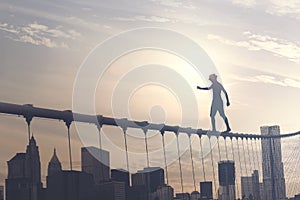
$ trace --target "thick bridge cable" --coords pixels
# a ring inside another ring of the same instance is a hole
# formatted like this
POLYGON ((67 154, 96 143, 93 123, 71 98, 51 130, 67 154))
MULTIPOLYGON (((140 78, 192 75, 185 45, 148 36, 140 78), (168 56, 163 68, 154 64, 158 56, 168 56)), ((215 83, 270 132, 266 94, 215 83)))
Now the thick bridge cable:
POLYGON ((196 186, 195 173, 194 162, 192 149, 191 136, 191 135, 192 134, 188 135, 189 141, 190 155, 192 167, 193 185, 194 183, 194 191, 196 191, 196 186))
POLYGON ((168 170, 167 160, 166 156, 165 143, 165 139, 164 137, 165 133, 162 129, 161 131, 162 141, 163 148, 164 162, 165 168, 166 174, 165 172, 166 177, 166 181, 167 185, 169 185, 168 170))
MULTIPOLYGON (((52 119, 65 121, 89 123, 90 124, 98 124, 97 117, 94 115, 75 113, 70 110, 66 110, 62 111, 58 110, 50 109, 35 107, 31 104, 20 105, 18 104, 6 103, 0 102, 0 113, 11 115, 22 116, 27 119, 31 119, 35 117, 38 118, 52 119)), ((255 138, 259 139, 266 138, 282 138, 300 135, 300 131, 296 131, 298 132, 276 135, 260 135, 256 134, 234 133, 221 133, 221 136, 225 137, 248 138, 255 138)), ((168 125, 164 125, 164 131, 176 132, 179 128, 182 133, 187 133, 191 131, 195 133, 203 135, 207 135, 210 131, 200 129, 181 127, 168 125)), ((119 121, 124 119, 117 119, 112 117, 108 117, 102 116, 102 124, 110 126, 119 126, 119 121)), ((142 127, 137 124, 144 123, 144 121, 135 121, 126 119, 128 128, 136 128, 140 129, 142 127)), ((161 128, 161 124, 147 123, 147 128, 153 130, 159 131, 161 128)))
POLYGON ((202 164, 202 168, 203 174, 204 182, 206 182, 206 176, 204 162, 204 157, 202 143, 202 137, 203 136, 199 135, 200 146, 201 156, 202 164))

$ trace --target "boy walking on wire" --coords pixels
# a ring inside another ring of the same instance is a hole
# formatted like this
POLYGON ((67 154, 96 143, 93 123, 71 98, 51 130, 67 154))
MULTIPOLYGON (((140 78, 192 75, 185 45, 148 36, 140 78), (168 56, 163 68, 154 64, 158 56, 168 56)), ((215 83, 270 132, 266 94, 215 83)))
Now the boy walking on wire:
POLYGON ((221 97, 221 92, 223 91, 225 95, 227 102, 227 104, 225 105, 229 106, 230 104, 227 92, 226 91, 221 83, 217 81, 217 75, 213 74, 212 73, 209 77, 209 79, 212 83, 213 84, 209 87, 203 87, 197 86, 197 89, 204 90, 208 90, 212 89, 213 93, 213 97, 210 114, 211 119, 212 131, 216 131, 215 120, 215 116, 217 112, 218 111, 220 115, 223 119, 226 125, 226 129, 227 128, 225 132, 230 132, 231 130, 228 120, 225 114, 223 105, 223 101, 221 97))

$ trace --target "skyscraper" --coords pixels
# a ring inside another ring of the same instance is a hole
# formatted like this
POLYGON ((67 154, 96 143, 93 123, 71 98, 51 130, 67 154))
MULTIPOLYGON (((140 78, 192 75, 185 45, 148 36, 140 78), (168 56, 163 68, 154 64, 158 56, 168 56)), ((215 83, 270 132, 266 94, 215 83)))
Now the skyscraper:
MULTIPOLYGON (((279 137, 275 139, 261 139, 262 151, 262 163, 263 173, 264 195, 264 199, 269 200, 280 200, 286 198, 286 192, 283 166, 281 148, 281 141, 279 137)), ((261 129, 261 135, 267 136, 271 136, 280 135, 280 126, 264 126, 259 129, 261 129)))
POLYGON ((93 175, 94 180, 96 184, 109 181, 110 174, 110 170, 109 163, 110 163, 109 158, 109 152, 95 147, 84 147, 82 148, 81 149, 81 159, 82 171, 93 175))
POLYGON ((218 197, 219 200, 230 200, 235 199, 235 194, 236 196, 235 189, 235 168, 234 161, 230 161, 229 160, 225 161, 220 161, 218 164, 219 186, 218 197))
POLYGON ((41 172, 40 159, 38 147, 35 140, 33 136, 32 136, 27 146, 26 153, 17 153, 12 159, 8 161, 8 177, 6 180, 6 200, 38 200, 40 197, 42 189, 41 176, 41 172))
POLYGON ((200 182, 200 199, 203 200, 212 200, 213 198, 212 182, 211 181, 209 182, 200 182))
POLYGON ((149 195, 154 192, 161 186, 165 185, 164 178, 164 171, 162 168, 156 167, 147 167, 149 168, 145 168, 142 170, 137 171, 137 173, 133 174, 132 175, 132 187, 134 191, 136 187, 137 188, 140 188, 140 190, 145 190, 147 194, 147 199, 149 199, 149 195))
POLYGON ((51 176, 62 171, 62 168, 61 163, 58 158, 56 153, 56 149, 54 149, 53 155, 48 165, 48 176, 51 176))
POLYGON ((4 200, 4 187, 2 186, 0 186, 0 200, 4 200))

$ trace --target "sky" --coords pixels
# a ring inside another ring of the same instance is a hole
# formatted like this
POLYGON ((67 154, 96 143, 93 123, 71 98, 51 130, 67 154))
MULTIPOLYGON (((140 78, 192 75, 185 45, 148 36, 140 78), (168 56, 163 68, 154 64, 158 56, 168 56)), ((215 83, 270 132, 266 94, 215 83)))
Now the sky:
MULTIPOLYGON (((207 72, 217 73, 228 93, 231 104, 226 110, 233 132, 260 134, 260 125, 280 125, 282 134, 299 130, 300 66, 300 46, 299 37, 300 3, 296 0, 269 0, 152 0, 126 1, 122 0, 100 1, 91 0, 83 1, 63 0, 47 1, 18 1, 0 0, 0 88, 1 96, 0 101, 19 104, 32 104, 37 107, 43 107, 64 110, 77 110, 88 113, 95 113, 120 118, 125 117, 136 120, 187 126, 206 129, 210 128, 209 114, 211 98, 210 92, 196 90, 196 85, 209 86, 207 72), (93 63, 97 70, 80 80, 80 76, 93 63), (156 44, 156 48, 134 47, 141 41, 148 44, 156 44), (158 35, 155 30, 162 30, 170 35, 158 35), (165 46, 177 51, 168 51, 165 46), (141 35, 135 30, 141 30, 141 35), (183 40, 173 40, 178 37, 183 40)), ((32 123, 32 132, 37 139, 42 159, 42 174, 45 181, 47 163, 55 146, 64 168, 68 168, 66 142, 66 128, 62 122, 35 119, 32 123)), ((6 163, 15 153, 24 151, 27 144, 27 131, 24 119, 13 116, 0 115, 0 130, 2 138, 0 142, 0 183, 3 184, 7 171, 6 163)), ((80 168, 80 146, 85 145, 96 145, 96 128, 89 125, 77 124, 72 126, 74 166, 80 168)), ((124 167, 125 158, 119 154, 123 147, 123 141, 118 139, 123 135, 121 129, 104 127, 105 137, 103 146, 111 152, 111 162, 114 167, 124 167)), ((140 151, 143 134, 135 130, 130 130, 131 156, 135 156, 140 151)), ((161 150, 160 135, 153 133, 152 140, 152 158, 161 155, 155 149, 161 150)), ((291 155, 299 142, 299 137, 295 140, 287 141, 283 146, 283 155, 291 155)), ((132 164, 134 171, 144 166, 144 153, 132 164)), ((181 141, 186 150, 189 144, 184 137, 181 141)), ((291 170, 297 164, 295 160, 286 170, 291 170)), ((220 119, 218 119, 218 130, 224 128, 220 119)), ((293 188, 288 190, 289 195, 293 195, 297 190, 293 188)), ((168 144, 174 144, 174 138, 170 136, 168 144)), ((192 147, 199 148, 197 139, 192 147)), ((171 169, 177 167, 170 161, 171 169)), ((297 181, 290 178, 288 182, 297 181)), ((291 162, 289 156, 285 160, 291 162)))

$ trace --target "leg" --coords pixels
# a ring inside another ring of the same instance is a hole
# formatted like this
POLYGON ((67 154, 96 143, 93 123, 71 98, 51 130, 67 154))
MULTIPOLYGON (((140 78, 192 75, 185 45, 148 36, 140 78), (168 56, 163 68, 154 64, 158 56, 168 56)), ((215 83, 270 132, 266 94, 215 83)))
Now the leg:
POLYGON ((216 131, 215 120, 215 116, 217 111, 215 107, 215 106, 212 105, 210 114, 211 120, 212 131, 216 131))
POLYGON ((225 114, 223 106, 219 111, 220 115, 223 119, 226 125, 226 132, 230 132, 231 130, 230 126, 229 125, 228 119, 225 114))

